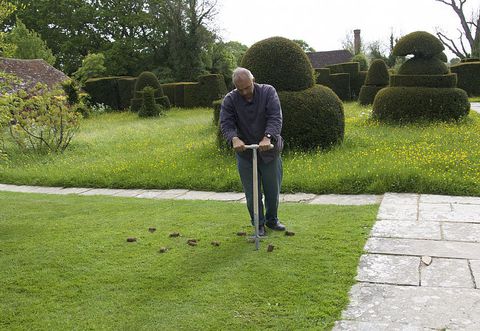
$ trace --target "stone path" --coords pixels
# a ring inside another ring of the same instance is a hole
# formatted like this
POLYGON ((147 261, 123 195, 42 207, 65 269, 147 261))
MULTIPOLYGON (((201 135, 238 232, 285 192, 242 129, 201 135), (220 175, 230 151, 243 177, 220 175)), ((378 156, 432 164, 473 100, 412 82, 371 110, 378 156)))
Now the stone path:
POLYGON ((480 113, 480 102, 471 102, 471 109, 477 112, 478 113, 480 113))
POLYGON ((361 257, 357 277, 358 282, 350 291, 350 304, 342 315, 342 320, 336 323, 333 330, 480 330, 480 198, 391 193, 384 195, 375 224, 365 247, 366 253, 361 257))
MULTIPOLYGON (((0 191, 52 194, 58 194, 62 195, 66 194, 89 195, 87 196, 97 195, 154 199, 195 200, 209 200, 224 201, 241 202, 245 203, 245 196, 243 193, 227 192, 215 192, 195 191, 183 189, 157 190, 129 189, 102 189, 80 188, 45 187, 37 186, 15 185, 0 184, 0 191)), ((283 194, 280 196, 281 202, 315 204, 357 205, 380 204, 383 195, 320 195, 301 193, 296 194, 283 194)))

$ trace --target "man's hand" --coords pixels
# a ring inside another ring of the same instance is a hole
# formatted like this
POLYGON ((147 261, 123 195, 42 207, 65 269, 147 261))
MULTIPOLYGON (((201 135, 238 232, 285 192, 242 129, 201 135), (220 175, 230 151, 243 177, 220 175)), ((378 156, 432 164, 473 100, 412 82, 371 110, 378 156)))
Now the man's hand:
POLYGON ((272 148, 271 141, 269 138, 265 137, 260 141, 259 145, 259 149, 261 152, 269 150, 272 148))
POLYGON ((236 137, 232 138, 232 143, 233 149, 237 152, 241 152, 245 151, 245 143, 240 139, 241 138, 236 137))

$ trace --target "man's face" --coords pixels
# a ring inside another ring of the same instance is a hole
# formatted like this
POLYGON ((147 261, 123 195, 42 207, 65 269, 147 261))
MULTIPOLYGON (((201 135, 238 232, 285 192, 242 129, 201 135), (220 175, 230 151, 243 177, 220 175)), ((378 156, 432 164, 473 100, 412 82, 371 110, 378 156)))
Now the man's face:
POLYGON ((247 101, 251 101, 253 98, 254 87, 254 83, 253 80, 245 76, 239 76, 235 82, 235 85, 238 91, 243 98, 247 101))

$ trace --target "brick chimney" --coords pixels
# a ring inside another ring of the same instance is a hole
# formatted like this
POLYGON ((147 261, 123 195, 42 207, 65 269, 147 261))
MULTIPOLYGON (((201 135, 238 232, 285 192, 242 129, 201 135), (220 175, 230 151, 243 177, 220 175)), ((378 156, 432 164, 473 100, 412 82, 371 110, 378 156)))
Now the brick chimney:
POLYGON ((361 44, 360 29, 355 29, 354 32, 354 51, 355 55, 360 53, 361 48, 361 44))

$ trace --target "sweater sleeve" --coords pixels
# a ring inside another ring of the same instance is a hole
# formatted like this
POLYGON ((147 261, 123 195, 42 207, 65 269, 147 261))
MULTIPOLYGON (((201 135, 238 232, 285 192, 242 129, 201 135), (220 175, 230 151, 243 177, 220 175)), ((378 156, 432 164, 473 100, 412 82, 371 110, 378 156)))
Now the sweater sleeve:
POLYGON ((220 117, 220 126, 222 134, 230 145, 232 142, 232 138, 237 136, 236 118, 234 104, 233 106, 233 101, 231 95, 227 95, 224 99, 221 106, 220 117))
POLYGON ((266 110, 265 114, 266 118, 266 125, 265 132, 269 133, 276 137, 280 136, 282 125, 283 120, 281 107, 279 98, 277 92, 272 86, 269 90, 266 106, 266 110))

